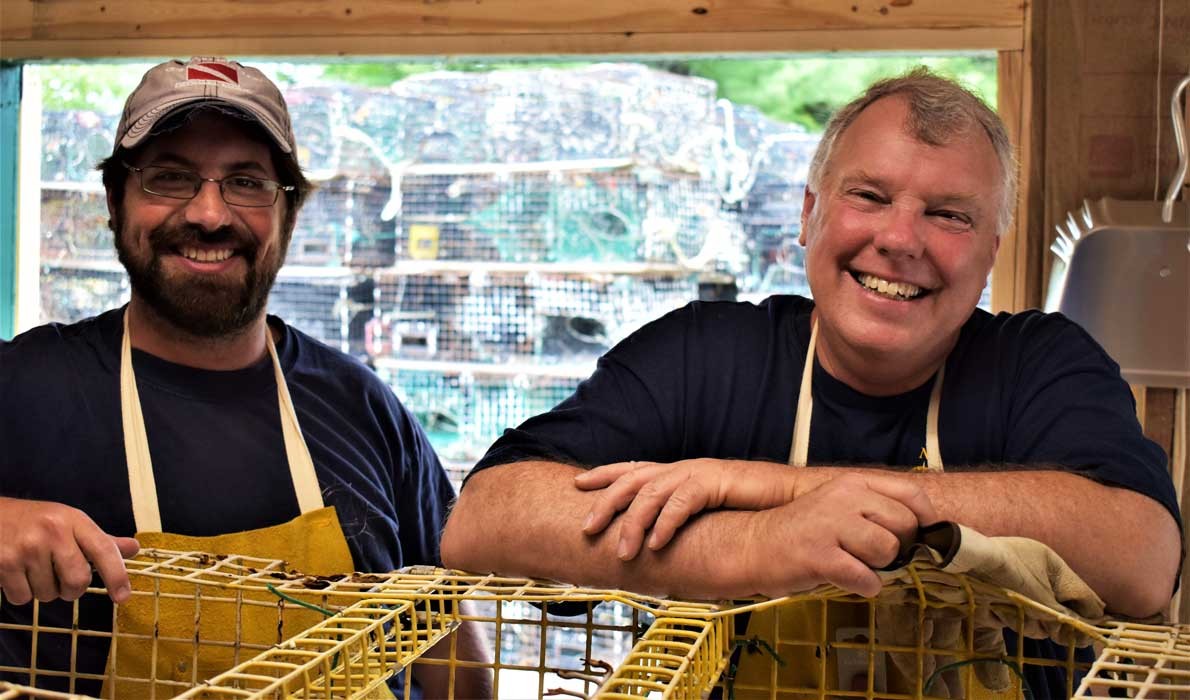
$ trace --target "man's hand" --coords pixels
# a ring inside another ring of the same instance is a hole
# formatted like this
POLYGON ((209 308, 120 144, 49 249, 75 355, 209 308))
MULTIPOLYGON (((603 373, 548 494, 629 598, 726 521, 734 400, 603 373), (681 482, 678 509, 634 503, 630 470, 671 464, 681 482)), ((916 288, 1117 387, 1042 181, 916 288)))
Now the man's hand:
POLYGON ((913 482, 873 473, 846 475, 829 481, 784 505, 759 512, 747 532, 740 532, 741 547, 745 548, 745 569, 760 588, 755 592, 773 598, 831 583, 841 589, 868 597, 876 596, 882 588, 881 578, 872 570, 889 565, 899 553, 901 543, 914 537, 919 526, 929 525, 939 520, 936 510, 924 491, 913 482))
POLYGON ((99 572, 113 602, 122 603, 132 594, 123 558, 134 556, 139 550, 139 544, 134 538, 109 536, 82 511, 59 503, 0 497, 0 590, 8 602, 20 605, 35 599, 45 602, 57 599, 74 600, 82 596, 92 579, 92 567, 99 572))
POLYGON ((636 462, 615 463, 595 468, 577 475, 574 480, 576 487, 582 490, 603 489, 584 522, 583 532, 591 536, 603 531, 620 511, 627 509, 620 518, 620 541, 617 553, 622 560, 630 560, 639 553, 646 529, 652 529, 646 546, 655 551, 664 547, 683 524, 697 512, 720 508, 743 510, 759 510, 776 507, 793 500, 796 471, 782 464, 758 462, 727 462, 709 459, 693 459, 670 463, 636 462))
POLYGON ((623 463, 608 465, 577 475, 574 482, 581 490, 606 489, 591 509, 583 529, 589 536, 605 529, 620 510, 618 556, 626 561, 637 557, 646 530, 652 529, 646 545, 654 551, 664 548, 687 520, 702 511, 717 508, 764 511, 745 545, 753 562, 749 569, 765 595, 779 596, 829 583, 849 591, 869 596, 879 593, 881 582, 873 570, 894 561, 902 541, 914 538, 918 527, 940 520, 926 492, 912 481, 877 472, 850 474, 826 481, 802 494, 795 484, 798 471, 783 465, 753 462, 734 463, 712 460, 690 460, 671 464, 623 463))

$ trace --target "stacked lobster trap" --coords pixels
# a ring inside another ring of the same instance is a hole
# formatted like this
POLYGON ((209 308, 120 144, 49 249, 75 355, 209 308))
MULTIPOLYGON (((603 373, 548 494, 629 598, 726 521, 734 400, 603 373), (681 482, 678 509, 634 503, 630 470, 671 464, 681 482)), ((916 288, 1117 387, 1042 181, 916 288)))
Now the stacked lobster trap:
POLYGON ((1068 680, 1061 696, 1171 698, 1190 695, 1190 628, 1103 620, 1093 622, 1041 605, 1018 593, 917 562, 892 575, 877 598, 866 599, 828 587, 781 599, 719 605, 424 568, 381 574, 308 575, 288 569, 284 561, 148 549, 128 563, 134 593, 127 603, 113 607, 102 588, 92 588, 78 601, 16 607, 0 603, 0 641, 8 651, 0 671, 0 697, 309 698, 386 697, 385 686, 408 698, 410 673, 444 673, 448 697, 462 696, 477 678, 489 678, 496 698, 896 698, 1041 698, 1028 680, 1039 667, 1060 668, 1068 680), (1093 644, 1099 655, 1095 661, 1035 659, 995 644, 1002 632, 987 621, 1072 644, 1093 644), (470 648, 456 637, 467 623, 480 643, 470 648))
POLYGON ((576 372, 545 373, 541 372, 530 373, 514 368, 501 373, 495 371, 488 373, 448 368, 391 370, 389 363, 378 363, 376 369, 379 375, 394 387, 402 403, 410 408, 425 431, 453 483, 460 484, 471 468, 483 455, 493 438, 509 426, 516 425, 526 417, 547 411, 569 396, 580 379, 576 372))
POLYGON ((397 274, 375 272, 376 315, 367 323, 366 343, 375 371, 393 387, 402 402, 413 411, 457 483, 504 429, 556 406, 592 371, 596 358, 637 327, 697 296, 697 280, 691 275, 663 276, 623 275, 544 269, 526 271, 473 269, 469 271, 397 274))
POLYGON ((414 274, 375 273, 377 313, 367 331, 368 348, 372 356, 457 363, 530 363, 541 366, 593 361, 613 344, 646 321, 680 306, 697 294, 696 281, 689 275, 649 277, 583 273, 579 271, 485 271, 481 269, 458 273, 414 274))

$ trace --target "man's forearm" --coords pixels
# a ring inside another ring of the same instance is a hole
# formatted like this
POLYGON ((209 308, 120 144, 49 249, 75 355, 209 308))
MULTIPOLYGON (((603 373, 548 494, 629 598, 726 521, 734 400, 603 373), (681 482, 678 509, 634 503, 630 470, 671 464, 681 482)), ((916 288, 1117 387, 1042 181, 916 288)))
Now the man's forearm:
MULTIPOLYGON (((1172 516, 1157 502, 1131 490, 1109 487, 1068 472, 1031 470, 1021 471, 994 470, 935 473, 886 472, 919 482, 943 518, 959 522, 990 536, 1020 536, 1038 540, 1048 545, 1101 596, 1111 612, 1145 617, 1161 609, 1170 598, 1181 552, 1180 533, 1172 516)), ((800 471, 794 497, 840 475, 858 470, 845 467, 815 467, 800 471)))
POLYGON ((708 513, 688 524, 680 537, 659 553, 646 550, 629 562, 619 560, 616 551, 619 537, 616 523, 595 537, 582 533, 582 523, 597 493, 576 490, 572 478, 582 470, 557 463, 525 462, 500 466, 474 475, 463 490, 443 534, 441 548, 444 565, 465 570, 555 579, 587 586, 621 588, 661 595, 708 599, 753 595, 758 591, 749 589, 742 562, 732 558, 740 552, 739 541, 755 512, 727 511, 708 513))
MULTIPOLYGON (((437 643, 413 667, 413 672, 426 698, 453 698, 457 700, 486 699, 493 697, 493 672, 490 645, 478 623, 472 620, 464 620, 453 634, 437 643), (426 663, 425 659, 438 659, 445 663, 426 663), (449 664, 452 657, 461 663, 449 664)), ((462 601, 464 615, 475 615, 469 601, 462 601)))
MULTIPOLYGON (((1069 473, 1054 471, 1009 471, 922 473, 843 467, 768 470, 766 478, 792 479, 792 503, 762 511, 726 510, 703 514, 683 526, 679 536, 657 553, 646 549, 628 563, 616 557, 621 517, 596 536, 584 536, 581 525, 598 492, 579 492, 572 483, 578 468, 548 463, 530 462, 499 467, 473 477, 464 492, 442 540, 443 557, 449 567, 560 579, 570 582, 697 598, 726 598, 762 593, 773 595, 809 588, 825 579, 816 557, 779 560, 803 542, 825 532, 830 540, 817 542, 820 547, 850 549, 840 538, 867 524, 863 519, 842 525, 842 514, 852 502, 845 497, 824 508, 819 497, 828 483, 850 475, 893 479, 916 485, 932 502, 938 517, 962 523, 991 536, 1022 536, 1048 544, 1099 594, 1112 612, 1143 617, 1158 611, 1169 601, 1180 552, 1180 538, 1174 520, 1156 501, 1131 491, 1108 487, 1069 473), (815 519, 798 505, 815 502, 815 519), (769 573, 775 568, 786 578, 777 582, 769 573)), ((721 467, 740 474, 742 465, 720 462, 721 467)), ((838 559, 824 567, 839 572, 838 559)))

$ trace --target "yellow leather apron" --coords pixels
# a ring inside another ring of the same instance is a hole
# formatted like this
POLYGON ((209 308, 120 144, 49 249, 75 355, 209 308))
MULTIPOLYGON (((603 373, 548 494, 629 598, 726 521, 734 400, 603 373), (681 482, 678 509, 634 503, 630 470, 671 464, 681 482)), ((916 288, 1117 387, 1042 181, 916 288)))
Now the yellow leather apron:
MULTIPOLYGON (((746 647, 739 659, 735 693, 737 698, 769 697, 768 688, 777 687, 817 688, 825 680, 825 687, 843 690, 866 690, 868 668, 866 652, 831 649, 833 642, 866 640, 869 625, 867 605, 810 602, 767 609, 751 615, 745 639, 760 638, 773 646, 785 665, 780 665, 765 651, 746 647), (773 640, 822 640, 824 644, 778 644, 773 640), (766 688, 762 693, 749 688, 766 688), (819 678, 825 665, 825 679, 819 678)), ((816 321, 812 327, 804 365, 788 464, 795 467, 807 466, 811 418, 813 409, 812 378, 818 327, 816 321)), ((939 369, 934 382, 927 413, 926 440, 926 465, 918 469, 933 471, 943 471, 938 436, 938 416, 944 370, 944 366, 939 369)), ((877 667, 877 690, 883 675, 877 667)))
MULTIPOLYGON (((173 697, 185 689, 177 683, 196 684, 259 654, 259 645, 273 645, 323 620, 322 614, 290 604, 278 605, 280 599, 268 593, 244 593, 239 601, 235 591, 221 591, 178 581, 132 577, 133 595, 127 603, 117 606, 116 623, 121 635, 108 657, 109 680, 104 684, 103 698, 173 697), (157 595, 139 595, 146 590, 157 595)), ((143 547, 242 555, 285 560, 288 566, 303 573, 323 575, 354 571, 353 561, 334 508, 324 506, 314 467, 301 431, 270 331, 266 330, 267 347, 274 367, 285 448, 301 514, 291 521, 266 528, 207 537, 163 533, 148 443, 132 363, 128 316, 125 309, 120 375, 123 430, 137 539, 143 547)))

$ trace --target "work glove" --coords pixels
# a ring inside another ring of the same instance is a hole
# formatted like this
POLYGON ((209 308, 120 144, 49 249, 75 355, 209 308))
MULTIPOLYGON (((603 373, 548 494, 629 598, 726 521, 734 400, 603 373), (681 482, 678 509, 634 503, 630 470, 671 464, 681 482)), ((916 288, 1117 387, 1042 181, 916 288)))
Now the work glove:
MULTIPOLYGON (((919 529, 918 538, 905 546, 884 575, 885 587, 877 606, 877 632, 881 645, 921 648, 920 680, 930 695, 952 698, 964 697, 958 668, 932 677, 937 669, 965 654, 964 622, 970 620, 974 627, 971 650, 977 658, 1003 659, 1005 652, 1002 629, 1010 626, 1026 637, 1051 639, 1062 644, 1084 646, 1090 639, 1054 615, 990 590, 976 597, 954 574, 962 574, 993 587, 1012 590, 1056 612, 1078 617, 1093 623, 1103 620, 1105 603, 1048 545, 1023 537, 989 537, 964 526, 945 522, 919 529), (910 562, 919 564, 912 574, 906 567, 910 562), (946 655, 945 650, 955 650, 955 656, 946 655)), ((919 677, 918 652, 891 652, 890 690, 913 692, 919 677)), ((1011 687, 1010 670, 1003 664, 989 661, 972 665, 978 681, 991 692, 1011 687)))

